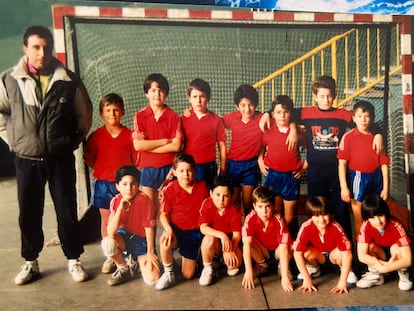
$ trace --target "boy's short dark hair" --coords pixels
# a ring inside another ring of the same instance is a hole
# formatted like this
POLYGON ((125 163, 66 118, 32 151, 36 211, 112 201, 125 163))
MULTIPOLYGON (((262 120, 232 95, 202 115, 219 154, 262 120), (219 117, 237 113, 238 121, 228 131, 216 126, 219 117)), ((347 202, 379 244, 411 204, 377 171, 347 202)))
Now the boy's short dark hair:
POLYGON ((212 191, 217 187, 221 186, 228 187, 230 191, 231 194, 233 194, 234 190, 234 186, 232 178, 229 175, 225 174, 227 175, 222 175, 216 176, 213 180, 213 182, 210 190, 212 191))
POLYGON ((192 90, 194 89, 198 90, 202 92, 206 95, 207 99, 210 100, 211 93, 211 89, 209 83, 204 80, 197 78, 190 82, 190 83, 187 89, 187 95, 190 96, 192 90))
POLYGON ((35 25, 27 28, 23 36, 23 42, 24 46, 27 46, 28 42, 28 38, 33 35, 37 35, 41 38, 48 40, 49 44, 53 47, 54 42, 52 33, 51 32, 47 27, 35 25))
POLYGON ((158 73, 153 73, 155 74, 150 74, 145 80, 143 86, 145 94, 147 94, 149 89, 151 88, 151 84, 154 82, 158 83, 159 88, 164 92, 167 97, 169 93, 169 84, 167 79, 162 74, 158 73))
POLYGON ((136 180, 138 184, 140 183, 140 179, 141 173, 135 166, 131 166, 127 165, 121 167, 116 171, 115 182, 117 184, 120 182, 123 177, 128 175, 132 176, 136 180))
POLYGON ((195 161, 193 156, 189 154, 186 154, 181 152, 177 154, 176 155, 173 161, 173 168, 176 169, 178 165, 178 163, 184 162, 190 164, 194 169, 195 167, 195 161))
POLYGON ((125 111, 123 98, 119 95, 115 93, 111 93, 104 95, 99 102, 99 110, 101 114, 106 104, 107 103, 119 106, 123 111, 124 109, 125 111))
POLYGON ((375 118, 375 109, 373 105, 369 102, 364 100, 357 100, 353 107, 353 115, 355 115, 357 109, 363 110, 361 111, 363 112, 367 112, 371 118, 371 119, 375 118))
POLYGON ((385 216, 387 220, 391 217, 389 208, 387 204, 379 195, 375 194, 368 194, 363 200, 361 208, 361 212, 363 220, 367 220, 375 216, 385 216))
POLYGON ((271 187, 263 186, 258 186, 253 190, 252 197, 252 201, 253 203, 260 202, 266 202, 270 203, 275 208, 275 204, 276 194, 271 187))
POLYGON ((306 202, 305 206, 306 212, 309 217, 314 216, 326 215, 330 215, 331 214, 331 210, 328 201, 325 197, 321 196, 314 196, 316 197, 309 198, 306 202))
POLYGON ((272 102, 271 111, 272 113, 274 110, 275 106, 279 104, 281 105, 283 109, 288 110, 291 114, 293 111, 293 102, 292 100, 289 96, 285 95, 278 95, 274 101, 272 102))
POLYGON ((255 88, 248 84, 243 84, 238 87, 234 93, 234 102, 237 107, 243 98, 245 98, 249 99, 254 106, 257 107, 259 102, 259 96, 257 91, 255 88))
POLYGON ((332 96, 336 97, 336 81, 330 76, 325 75, 321 75, 314 80, 312 86, 312 90, 313 94, 317 94, 319 88, 325 88, 330 90, 332 96))

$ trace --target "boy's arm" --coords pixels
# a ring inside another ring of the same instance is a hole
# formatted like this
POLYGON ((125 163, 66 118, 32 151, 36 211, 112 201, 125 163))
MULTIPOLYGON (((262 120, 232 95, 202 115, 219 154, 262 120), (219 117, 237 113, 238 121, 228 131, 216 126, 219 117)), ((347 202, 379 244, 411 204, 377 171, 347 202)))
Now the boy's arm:
POLYGON ((298 136, 297 127, 295 122, 289 122, 291 123, 289 124, 290 130, 288 136, 286 140, 286 145, 288 145, 288 149, 289 151, 293 151, 296 150, 298 141, 298 136))
POLYGON ((164 212, 160 212, 159 219, 159 221, 162 226, 164 230, 164 231, 161 236, 160 241, 160 245, 161 243, 163 244, 167 247, 171 247, 170 246, 172 242, 173 232, 173 230, 170 224, 169 217, 168 213, 164 212))
POLYGON ((155 252, 155 247, 154 243, 155 239, 155 227, 145 227, 145 231, 147 247, 147 251, 146 260, 147 264, 151 264, 151 271, 155 271, 153 270, 159 271, 160 267, 159 266, 159 261, 157 256, 155 252))
POLYGON ((215 229, 211 227, 206 223, 202 223, 201 225, 200 223, 200 232, 204 235, 214 236, 215 237, 221 240, 222 246, 223 251, 230 251, 232 244, 231 246, 231 241, 227 235, 223 232, 215 229))
POLYGON ((342 263, 340 267, 340 274, 338 282, 335 287, 331 289, 332 294, 333 293, 348 293, 347 285, 347 281, 348 275, 351 270, 352 260, 352 254, 351 250, 343 250, 345 251, 341 251, 342 259, 342 263))
POLYGON ((117 209, 116 210, 115 215, 111 218, 110 219, 107 226, 107 235, 113 238, 117 232, 117 231, 119 227, 121 214, 123 209, 127 211, 128 211, 131 203, 123 199, 122 198, 117 209))
POLYGON ((176 137, 175 137, 166 144, 153 149, 152 152, 157 153, 162 153, 177 152, 181 151, 182 145, 182 140, 176 137))
POLYGON ((243 258, 245 269, 245 273, 242 280, 242 286, 247 289, 251 289, 254 288, 254 275, 252 261, 251 249, 252 247, 252 237, 248 236, 244 237, 243 238, 243 258))
POLYGON ((134 138, 133 141, 134 147, 136 151, 144 151, 153 152, 154 149, 158 148, 170 143, 173 140, 166 138, 165 138, 154 140, 140 139, 134 138))
POLYGON ((304 253, 299 251, 294 251, 294 257, 295 261, 300 273, 302 274, 303 278, 303 282, 299 289, 303 291, 317 291, 317 288, 313 285, 312 280, 307 270, 304 255, 304 253))
POLYGON ((219 174, 222 175, 224 175, 226 171, 227 152, 226 142, 225 142, 221 141, 223 142, 218 142, 218 146, 220 158, 220 170, 219 174))
POLYGON ((289 275, 289 269, 290 251, 290 247, 292 247, 288 244, 284 243, 283 244, 279 244, 278 249, 281 271, 281 283, 283 290, 289 292, 293 291, 293 286, 290 280, 289 275))
POLYGON ((270 115, 272 115, 268 112, 264 112, 261 117, 259 123, 259 128, 264 132, 266 128, 269 129, 270 127, 270 122, 271 118, 270 115))
POLYGON ((268 168, 265 166, 264 161, 264 156, 266 149, 266 148, 264 145, 259 152, 258 158, 258 162, 259 168, 261 172, 264 176, 267 176, 268 174, 268 168))
POLYGON ((389 195, 389 174, 388 165, 386 164, 382 164, 381 167, 382 176, 383 180, 383 188, 380 194, 380 197, 385 201, 388 199, 389 195))
POLYGON ((347 173, 347 161, 342 159, 338 159, 338 173, 341 191, 341 199, 345 202, 350 202, 351 198, 350 191, 347 184, 346 171, 347 173))

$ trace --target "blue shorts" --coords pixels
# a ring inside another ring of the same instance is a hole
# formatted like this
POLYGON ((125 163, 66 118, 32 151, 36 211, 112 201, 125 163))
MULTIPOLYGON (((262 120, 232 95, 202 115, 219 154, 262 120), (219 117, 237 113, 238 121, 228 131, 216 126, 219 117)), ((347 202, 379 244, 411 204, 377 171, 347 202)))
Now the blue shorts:
POLYGON ((96 179, 93 183, 93 191, 91 199, 91 205, 97 208, 105 209, 109 209, 111 200, 118 192, 115 186, 115 182, 111 182, 103 180, 96 179))
POLYGON ((240 161, 228 159, 227 164, 227 168, 226 172, 233 178, 234 186, 238 187, 244 185, 250 185, 255 187, 260 184, 261 176, 259 168, 257 161, 257 157, 247 160, 240 161))
POLYGON ((197 260, 199 255, 199 251, 201 243, 203 237, 200 230, 182 230, 178 228, 172 224, 173 231, 177 239, 177 245, 180 253, 183 257, 194 260, 197 260))
POLYGON ((362 202, 366 195, 370 193, 380 194, 383 188, 383 184, 382 173, 380 169, 378 169, 372 173, 364 173, 359 171, 355 171, 351 170, 350 173, 350 184, 352 189, 353 197, 356 201, 362 202))
POLYGON ((124 228, 120 227, 119 229, 118 227, 117 233, 121 235, 124 241, 126 250, 127 253, 132 255, 134 259, 138 257, 139 256, 146 255, 147 251, 147 245, 146 238, 140 236, 134 235, 124 228))
POLYGON ((195 174, 194 178, 200 180, 204 180, 207 184, 210 189, 211 187, 214 179, 217 175, 218 171, 217 164, 214 160, 212 162, 200 164, 196 164, 195 167, 195 174))
POLYGON ((300 179, 296 179, 292 173, 293 172, 278 172, 269 168, 264 184, 264 185, 272 188, 276 195, 281 196, 285 200, 290 201, 299 199, 299 195, 300 179))
POLYGON ((141 169, 140 185, 155 189, 159 189, 160 186, 165 182, 166 178, 169 173, 171 169, 170 165, 164 167, 158 168, 149 167, 141 169))

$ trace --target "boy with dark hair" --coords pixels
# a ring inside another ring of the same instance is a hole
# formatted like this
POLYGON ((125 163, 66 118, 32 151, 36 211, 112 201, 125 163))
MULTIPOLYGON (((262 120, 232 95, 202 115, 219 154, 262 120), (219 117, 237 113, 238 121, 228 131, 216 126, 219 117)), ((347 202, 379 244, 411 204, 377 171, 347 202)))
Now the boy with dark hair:
POLYGON ((226 145, 226 134, 222 118, 215 113, 209 110, 207 106, 211 95, 211 90, 209 84, 205 81, 201 79, 196 79, 191 81, 187 89, 187 98, 191 105, 191 109, 184 113, 181 119, 184 136, 184 145, 183 152, 187 154, 191 154, 194 158, 196 164, 195 169, 195 178, 206 182, 210 188, 214 178, 218 173, 216 158, 216 146, 217 144, 220 161, 220 167, 219 174, 224 174, 226 170, 226 158, 227 154, 226 145))
MULTIPOLYGON (((84 162, 93 169, 93 178, 94 176, 91 204, 93 207, 98 208, 101 218, 101 238, 107 237, 107 228, 109 213, 109 208, 111 200, 118 192, 115 185, 115 173, 118 168, 124 165, 134 165, 136 160, 136 152, 133 145, 131 137, 132 131, 121 124, 121 120, 125 113, 124 102, 121 96, 114 93, 110 93, 103 96, 99 103, 99 112, 104 122, 104 125, 95 130, 89 137, 85 145, 84 152, 84 162)), ((102 273, 111 273, 115 268, 113 261, 107 258, 102 267, 102 273)))
POLYGON ((195 179, 195 163, 194 158, 190 155, 182 153, 178 153, 175 158, 173 164, 173 175, 177 178, 163 186, 160 195, 160 211, 159 220, 164 230, 159 240, 161 260, 164 268, 164 272, 154 287, 159 290, 165 289, 171 286, 175 283, 175 277, 173 269, 174 258, 173 257, 173 250, 177 248, 182 256, 182 265, 181 269, 184 279, 190 279, 194 276, 202 237, 199 227, 198 221, 200 208, 204 199, 208 197, 209 193, 208 188, 205 182, 200 180, 195 179))

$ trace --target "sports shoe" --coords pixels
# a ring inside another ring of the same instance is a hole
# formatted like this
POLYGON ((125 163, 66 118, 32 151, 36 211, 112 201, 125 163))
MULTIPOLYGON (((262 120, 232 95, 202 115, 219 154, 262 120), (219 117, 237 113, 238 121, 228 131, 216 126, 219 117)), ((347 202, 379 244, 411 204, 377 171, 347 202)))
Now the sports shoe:
POLYGON ((102 273, 106 274, 113 273, 115 271, 116 267, 115 263, 113 261, 110 257, 107 257, 102 266, 101 271, 102 273))
POLYGON ((137 261, 132 258, 132 254, 129 254, 126 258, 125 260, 127 265, 128 265, 130 271, 131 277, 134 277, 138 275, 138 265, 137 261))
POLYGON ((353 271, 351 270, 348 275, 347 280, 347 284, 351 285, 355 285, 356 284, 358 280, 357 277, 353 271))
POLYGON ((199 279, 199 284, 202 286, 207 286, 212 284, 214 279, 214 269, 210 267, 204 267, 202 271, 201 275, 199 279))
POLYGON ((364 274, 360 280, 356 282, 356 286, 359 288, 370 288, 370 287, 384 284, 384 279, 383 275, 375 271, 368 271, 368 272, 364 274))
POLYGON ((76 260, 76 262, 72 264, 69 264, 68 267, 70 273, 74 281, 79 282, 80 282, 84 281, 88 279, 88 274, 84 269, 80 261, 78 260, 76 260))
MULTIPOLYGON (((319 265, 313 266, 309 264, 306 264, 306 268, 311 278, 315 278, 320 276, 321 274, 320 266, 319 265)), ((301 273, 299 273, 297 277, 298 280, 303 280, 303 277, 301 273)))
POLYGON ((398 286, 400 290, 405 291, 409 291, 412 287, 412 281, 410 281, 409 277, 409 273, 408 269, 401 269, 399 270, 398 271, 399 281, 398 286))
POLYGON ((230 276, 236 276, 238 274, 239 270, 239 268, 227 268, 227 275, 230 276))
POLYGON ((38 263, 37 259, 33 261, 26 261, 24 265, 22 266, 20 271, 15 278, 14 281, 16 285, 21 285, 29 283, 37 279, 40 275, 38 263))
POLYGON ((157 290, 161 290, 166 289, 173 285, 175 282, 175 277, 174 272, 170 272, 166 271, 168 272, 164 272, 160 278, 155 285, 155 287, 157 290))
POLYGON ((131 275, 129 270, 123 271, 117 268, 115 272, 112 274, 110 279, 108 279, 107 284, 111 286, 118 285, 123 283, 131 279, 131 275))
POLYGON ((256 278, 259 278, 268 275, 270 273, 269 270, 269 266, 266 264, 256 264, 254 268, 254 274, 256 278))

